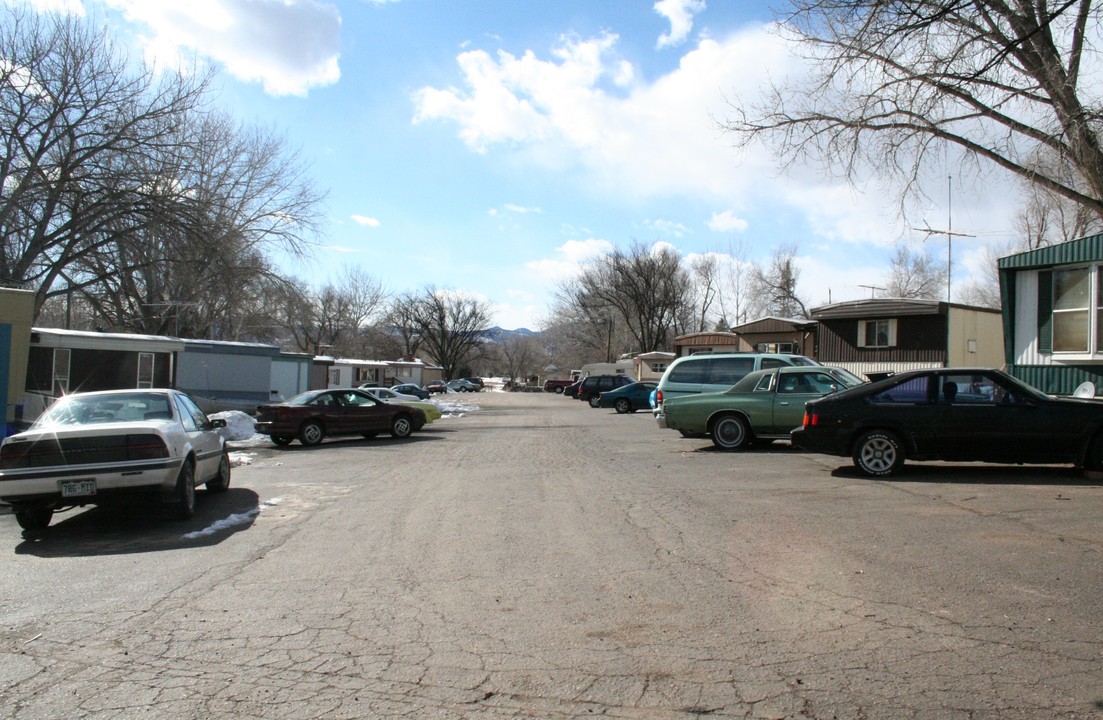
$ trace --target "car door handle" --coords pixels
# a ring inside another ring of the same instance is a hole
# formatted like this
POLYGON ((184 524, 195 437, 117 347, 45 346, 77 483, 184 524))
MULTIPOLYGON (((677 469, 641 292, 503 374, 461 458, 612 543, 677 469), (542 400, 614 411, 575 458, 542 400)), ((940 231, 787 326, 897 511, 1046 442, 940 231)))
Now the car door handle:
POLYGON ((788 401, 779 401, 779 404, 785 406, 787 406, 791 403, 788 401))

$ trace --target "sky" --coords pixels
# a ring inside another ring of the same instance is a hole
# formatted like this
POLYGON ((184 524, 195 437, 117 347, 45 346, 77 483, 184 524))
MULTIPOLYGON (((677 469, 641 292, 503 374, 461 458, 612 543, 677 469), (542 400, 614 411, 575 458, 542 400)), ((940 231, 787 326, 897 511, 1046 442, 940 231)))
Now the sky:
POLYGON ((487 302, 499 327, 539 329, 549 318, 554 290, 592 256, 635 243, 672 245, 688 258, 708 252, 766 262, 777 246, 796 245, 801 294, 812 306, 871 296, 871 286, 882 285, 895 247, 904 243, 945 263, 947 238, 913 228, 954 229, 952 286, 956 291, 981 272, 985 246, 1013 240, 1017 195, 1009 181, 934 174, 928 202, 902 218, 890 192, 875 180, 853 188, 813 166, 781 170, 769 147, 739 148, 720 126, 736 107, 757 97, 767 81, 801 77, 803 67, 775 31, 772 5, 751 0, 524 0, 34 0, 40 9, 79 13, 106 23, 123 45, 164 67, 199 62, 218 68, 214 101, 240 120, 282 131, 326 196, 324 225, 311 262, 277 258, 282 270, 316 285, 337 281, 344 267, 360 267, 397 293, 433 286, 471 295, 487 302))

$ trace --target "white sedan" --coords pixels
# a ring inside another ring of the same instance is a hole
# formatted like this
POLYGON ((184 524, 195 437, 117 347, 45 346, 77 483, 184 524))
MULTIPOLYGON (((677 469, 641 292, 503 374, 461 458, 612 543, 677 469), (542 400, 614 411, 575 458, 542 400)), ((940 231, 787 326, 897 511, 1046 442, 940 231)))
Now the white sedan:
POLYGON ((369 394, 381 401, 388 402, 420 402, 421 398, 408 394, 395 392, 386 388, 374 386, 360 386, 360 390, 369 394))
POLYGON ((170 505, 177 519, 191 518, 196 509, 196 484, 205 484, 210 492, 225 492, 230 486, 230 464, 222 434, 225 420, 210 420, 187 395, 174 390, 152 389, 74 393, 56 401, 28 430, 5 439, 0 447, 0 501, 10 504, 21 528, 30 532, 45 530, 58 508, 104 503, 123 496, 148 495, 170 505))

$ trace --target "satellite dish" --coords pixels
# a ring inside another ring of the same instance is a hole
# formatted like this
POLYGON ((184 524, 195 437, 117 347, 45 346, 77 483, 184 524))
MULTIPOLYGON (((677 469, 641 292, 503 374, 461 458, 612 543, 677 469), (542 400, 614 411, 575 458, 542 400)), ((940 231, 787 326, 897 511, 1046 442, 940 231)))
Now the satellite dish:
POLYGON ((1078 386, 1074 392, 1072 397, 1081 398, 1094 398, 1096 394, 1096 387, 1094 383, 1090 381, 1086 381, 1078 386))

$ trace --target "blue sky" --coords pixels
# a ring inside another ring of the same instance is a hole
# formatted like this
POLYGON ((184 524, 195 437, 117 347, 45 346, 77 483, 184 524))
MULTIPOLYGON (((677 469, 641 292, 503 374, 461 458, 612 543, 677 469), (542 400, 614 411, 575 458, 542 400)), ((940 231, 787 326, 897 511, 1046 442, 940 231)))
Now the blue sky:
MULTIPOLYGON (((731 113, 730 103, 755 97, 766 80, 801 75, 801 65, 769 28, 774 16, 766 3, 707 0, 525 0, 180 0, 37 0, 36 6, 99 17, 144 56, 166 64, 193 57, 219 68, 216 101, 244 121, 279 128, 299 151, 317 185, 327 191, 326 226, 311 264, 285 262, 283 270, 316 284, 336 279, 343 266, 361 266, 395 292, 433 285, 476 295, 491 304, 496 325, 537 328, 546 316, 553 288, 593 254, 634 242, 671 244, 685 255, 716 253, 764 261, 778 244, 797 244, 802 294, 813 305, 866 296, 885 274, 896 244, 908 243, 945 261, 945 239, 925 243, 913 226, 947 227, 946 174, 936 175, 930 202, 901 219, 890 196, 875 181, 855 190, 809 167, 781 173, 767 147, 738 150, 717 124, 731 113)), ((983 261, 983 246, 1012 238, 1015 203, 1007 184, 990 180, 975 184, 955 178, 952 229, 976 235, 954 243, 954 287, 962 287, 983 261)))

